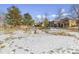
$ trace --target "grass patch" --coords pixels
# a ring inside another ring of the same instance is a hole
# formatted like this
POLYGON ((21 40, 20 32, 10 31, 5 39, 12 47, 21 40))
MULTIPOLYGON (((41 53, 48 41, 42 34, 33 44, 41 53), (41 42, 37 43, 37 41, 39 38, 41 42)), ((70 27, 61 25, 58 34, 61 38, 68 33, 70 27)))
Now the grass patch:
POLYGON ((72 35, 63 31, 59 31, 61 32, 50 32, 52 33, 46 32, 50 34, 57 35, 68 36, 72 36, 72 35))

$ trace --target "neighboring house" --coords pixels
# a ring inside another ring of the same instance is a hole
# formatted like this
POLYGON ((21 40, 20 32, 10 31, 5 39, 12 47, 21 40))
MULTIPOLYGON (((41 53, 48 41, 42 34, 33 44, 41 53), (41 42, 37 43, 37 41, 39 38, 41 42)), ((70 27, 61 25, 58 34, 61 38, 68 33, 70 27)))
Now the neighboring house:
POLYGON ((79 28, 79 20, 76 20, 77 25, 79 28))
POLYGON ((77 27, 77 20, 69 20, 69 27, 77 27))
POLYGON ((77 26, 79 23, 76 22, 79 22, 79 21, 78 21, 74 19, 64 18, 65 19, 55 20, 50 22, 49 25, 51 25, 51 27, 57 27, 64 28, 68 28, 77 27, 77 26))

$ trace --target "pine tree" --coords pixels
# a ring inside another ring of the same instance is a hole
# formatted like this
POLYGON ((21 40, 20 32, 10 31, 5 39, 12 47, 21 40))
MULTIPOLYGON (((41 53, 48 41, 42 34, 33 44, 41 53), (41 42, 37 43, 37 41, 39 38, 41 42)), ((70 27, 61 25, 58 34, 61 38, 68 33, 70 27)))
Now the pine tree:
POLYGON ((6 15, 6 20, 7 24, 16 26, 21 24, 21 20, 22 16, 21 17, 20 12, 18 8, 14 6, 11 7, 7 9, 8 11, 8 13, 6 15))
POLYGON ((27 25, 33 26, 34 24, 34 20, 32 20, 32 18, 30 14, 29 13, 25 13, 24 15, 24 19, 22 20, 22 24, 27 25))

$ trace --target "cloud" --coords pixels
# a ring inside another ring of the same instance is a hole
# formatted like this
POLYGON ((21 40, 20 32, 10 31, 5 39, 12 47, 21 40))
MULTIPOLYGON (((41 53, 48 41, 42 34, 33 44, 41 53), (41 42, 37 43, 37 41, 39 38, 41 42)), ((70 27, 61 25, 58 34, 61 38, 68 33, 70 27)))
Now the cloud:
MULTIPOLYGON (((47 17, 50 18, 54 18, 58 16, 59 15, 53 14, 48 16, 47 17)), ((36 17, 40 19, 43 18, 44 18, 47 16, 43 15, 37 15, 36 17)))
POLYGON ((58 16, 56 14, 52 14, 54 15, 52 15, 50 16, 54 18, 58 16))
POLYGON ((62 16, 68 16, 72 14, 69 13, 63 13, 62 16))
POLYGON ((40 19, 42 16, 40 15, 35 16, 40 19))
POLYGON ((51 21, 55 19, 58 15, 54 14, 50 15, 49 16, 49 21, 51 21))
POLYGON ((68 13, 64 13, 63 16, 65 16, 70 15, 68 13))

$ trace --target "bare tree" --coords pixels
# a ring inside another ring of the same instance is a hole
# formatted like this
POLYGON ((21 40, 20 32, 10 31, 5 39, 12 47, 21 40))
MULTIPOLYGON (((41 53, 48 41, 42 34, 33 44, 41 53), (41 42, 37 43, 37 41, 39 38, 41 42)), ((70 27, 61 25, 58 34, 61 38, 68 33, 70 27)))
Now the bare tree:
POLYGON ((56 19, 59 19, 63 17, 65 13, 66 13, 64 9, 60 8, 59 10, 58 8, 57 17, 56 19))
POLYGON ((77 21, 78 31, 79 29, 79 4, 75 4, 71 6, 71 15, 73 18, 74 19, 78 20, 77 21))
POLYGON ((72 18, 77 19, 79 20, 79 4, 75 4, 71 6, 71 11, 70 9, 71 13, 72 18))

